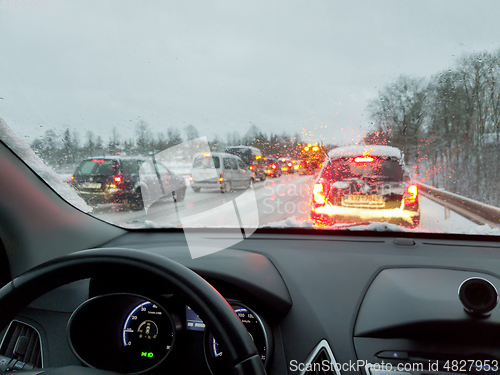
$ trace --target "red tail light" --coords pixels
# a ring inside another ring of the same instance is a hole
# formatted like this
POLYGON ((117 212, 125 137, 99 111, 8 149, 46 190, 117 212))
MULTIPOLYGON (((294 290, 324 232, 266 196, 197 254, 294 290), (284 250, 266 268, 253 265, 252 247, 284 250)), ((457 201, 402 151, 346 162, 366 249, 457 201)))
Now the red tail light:
POLYGON ((325 194, 324 187, 322 183, 315 183, 313 187, 313 198, 316 204, 324 204, 325 202, 325 194))
POLYGON ((292 165, 292 163, 287 163, 289 164, 287 165, 291 167, 292 165))
POLYGON ((115 176, 114 179, 115 182, 121 182, 122 180, 120 176, 115 176))
POLYGON ((224 177, 222 173, 219 178, 220 183, 221 182, 224 182, 224 177))
POLYGON ((356 157, 354 161, 358 163, 362 163, 371 162, 375 159, 369 156, 365 156, 367 157, 356 157))
POLYGON ((253 166, 250 166, 249 169, 252 170, 253 168, 253 166))
POLYGON ((92 159, 92 162, 97 163, 102 163, 106 160, 102 159, 92 159))
POLYGON ((70 179, 73 180, 74 180, 75 177, 73 176, 72 175, 70 179))
POLYGON ((276 169, 276 165, 274 163, 272 166, 273 169, 276 169))
POLYGON ((405 205, 409 205, 413 204, 417 201, 418 195, 418 190, 417 185, 409 185, 404 195, 404 203, 405 205))

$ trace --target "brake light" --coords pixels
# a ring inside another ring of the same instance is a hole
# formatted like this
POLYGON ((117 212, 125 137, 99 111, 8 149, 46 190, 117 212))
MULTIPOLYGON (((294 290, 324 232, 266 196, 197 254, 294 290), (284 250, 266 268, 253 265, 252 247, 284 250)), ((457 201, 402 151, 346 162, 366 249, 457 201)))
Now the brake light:
POLYGON ((115 182, 121 182, 121 180, 122 180, 120 176, 115 176, 114 179, 115 182))
POLYGON ((97 163, 102 163, 106 160, 102 159, 92 159, 92 162, 97 163))
POLYGON ((375 159, 369 156, 364 156, 366 157, 356 157, 354 161, 358 163, 363 163, 375 161, 373 160, 375 159))
POLYGON ((323 186, 324 185, 320 183, 316 183, 313 187, 313 197, 314 201, 318 204, 324 204, 325 202, 325 194, 323 186))
POLYGON ((304 149, 305 151, 309 151, 309 147, 306 146, 304 149))
POLYGON ((74 176, 70 176, 72 177, 69 179, 74 180, 74 176))
POLYGON ((273 169, 276 169, 276 165, 274 163, 272 166, 273 169))
POLYGON ((222 182, 224 181, 224 177, 222 173, 219 178, 219 181, 222 182))
POLYGON ((287 165, 291 167, 292 165, 292 163, 287 163, 289 164, 287 165))
POLYGON ((250 166, 249 169, 252 170, 253 168, 253 166, 250 166))
POLYGON ((418 197, 418 190, 417 185, 409 185, 404 195, 404 204, 407 205, 414 204, 416 201, 418 197))

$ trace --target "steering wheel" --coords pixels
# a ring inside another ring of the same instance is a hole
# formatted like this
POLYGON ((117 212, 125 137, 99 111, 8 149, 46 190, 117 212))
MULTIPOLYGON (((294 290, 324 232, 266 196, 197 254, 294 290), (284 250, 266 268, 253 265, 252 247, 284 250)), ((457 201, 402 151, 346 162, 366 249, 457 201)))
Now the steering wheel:
MULTIPOLYGON (((266 375, 264 365, 248 332, 227 301, 207 282, 197 274, 181 264, 162 256, 137 250, 112 248, 81 251, 49 261, 34 268, 21 275, 0 289, 0 331, 5 328, 20 311, 38 297, 55 288, 74 281, 118 273, 124 273, 133 277, 137 280, 153 285, 169 285, 173 291, 198 313, 219 343, 226 343, 224 355, 234 375, 266 375)), ((112 373, 93 368, 72 366, 71 369, 66 367, 40 370, 36 372, 51 375, 67 373, 96 375, 112 373)))

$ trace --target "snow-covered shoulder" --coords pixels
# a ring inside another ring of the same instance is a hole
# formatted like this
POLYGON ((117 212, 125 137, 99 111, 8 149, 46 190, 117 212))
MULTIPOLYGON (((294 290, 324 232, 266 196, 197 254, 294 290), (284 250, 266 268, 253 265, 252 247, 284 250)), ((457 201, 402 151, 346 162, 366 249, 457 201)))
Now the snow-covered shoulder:
POLYGON ((0 117, 0 137, 5 144, 15 153, 36 173, 54 190, 65 200, 77 208, 85 212, 91 212, 92 208, 88 206, 85 202, 68 184, 63 181, 62 177, 49 167, 36 155, 27 142, 12 132, 5 122, 0 117))

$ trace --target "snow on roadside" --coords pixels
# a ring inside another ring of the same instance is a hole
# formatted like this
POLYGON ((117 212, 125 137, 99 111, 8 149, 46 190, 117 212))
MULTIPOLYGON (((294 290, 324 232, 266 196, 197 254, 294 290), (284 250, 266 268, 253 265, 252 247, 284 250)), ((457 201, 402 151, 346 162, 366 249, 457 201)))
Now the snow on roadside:
POLYGON ((81 210, 85 212, 91 212, 92 208, 86 204, 84 200, 62 179, 62 177, 44 163, 33 151, 26 141, 14 134, 4 121, 0 117, 0 137, 13 152, 15 153, 58 194, 69 203, 81 210))
POLYGON ((491 235, 500 235, 500 228, 493 228, 487 225, 480 225, 475 223, 452 211, 451 210, 449 218, 445 218, 445 208, 437 203, 427 198, 421 197, 420 201, 421 215, 421 222, 422 224, 418 231, 420 232, 435 233, 453 233, 468 234, 491 235))

